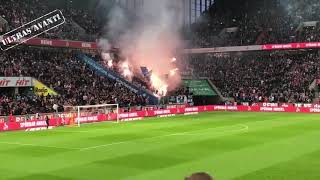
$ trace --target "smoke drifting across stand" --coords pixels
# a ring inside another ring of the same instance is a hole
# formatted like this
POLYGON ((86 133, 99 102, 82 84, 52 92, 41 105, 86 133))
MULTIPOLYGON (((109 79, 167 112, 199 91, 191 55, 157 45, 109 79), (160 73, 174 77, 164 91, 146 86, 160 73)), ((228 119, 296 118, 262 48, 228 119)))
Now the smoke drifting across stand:
POLYGON ((176 66, 172 59, 175 55, 175 53, 182 45, 179 31, 183 24, 183 10, 181 1, 163 0, 147 0, 142 7, 134 12, 127 11, 118 6, 113 7, 108 15, 108 22, 105 29, 104 36, 107 39, 100 39, 100 43, 105 50, 108 46, 106 44, 109 40, 116 44, 121 50, 123 55, 127 58, 127 62, 134 73, 142 66, 147 68, 152 71, 151 81, 154 88, 155 88, 165 94, 167 90, 173 89, 178 85, 181 79, 176 66), (173 69, 176 73, 171 73, 173 69), (168 78, 169 74, 173 75, 168 78))

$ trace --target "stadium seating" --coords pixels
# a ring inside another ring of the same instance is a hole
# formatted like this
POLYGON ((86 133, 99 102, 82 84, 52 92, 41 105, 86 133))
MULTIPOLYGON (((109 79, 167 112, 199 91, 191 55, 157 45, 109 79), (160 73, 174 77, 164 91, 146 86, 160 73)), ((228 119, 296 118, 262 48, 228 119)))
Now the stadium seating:
MULTIPOLYGON (((75 58, 74 53, 66 50, 59 50, 36 48, 19 48, 0 54, 0 76, 30 76, 38 79, 59 93, 60 97, 39 97, 31 95, 20 94, 13 97, 6 93, 0 92, 0 116, 11 113, 22 114, 41 112, 53 112, 52 105, 55 103, 61 105, 74 105, 119 102, 121 106, 146 104, 145 98, 133 94, 119 84, 101 77, 97 75, 75 58)), ((239 102, 312 102, 315 94, 307 88, 313 80, 319 78, 319 55, 313 52, 285 54, 253 54, 229 57, 219 57, 211 55, 193 55, 187 67, 192 70, 194 77, 207 77, 211 79, 225 97, 232 97, 239 102)), ((247 45, 271 43, 280 43, 314 41, 320 41, 318 22, 312 25, 304 25, 304 22, 316 21, 320 16, 314 11, 300 13, 301 17, 298 22, 293 16, 286 15, 282 6, 261 7, 245 11, 220 13, 214 6, 203 14, 201 20, 192 25, 190 33, 185 33, 185 37, 190 40, 190 47, 201 47, 247 45), (231 33, 226 29, 233 28, 231 33)), ((97 17, 84 10, 61 8, 68 22, 60 28, 46 33, 41 37, 80 40, 93 40, 99 35, 102 25, 97 22, 97 17), (83 36, 79 36, 83 30, 83 36)), ((17 27, 38 17, 54 8, 45 5, 47 1, 33 0, 29 3, 11 0, 2 2, 0 8, 0 15, 9 22, 10 29, 17 27)), ((133 77, 134 84, 151 90, 147 81, 140 77, 133 77)), ((95 54, 95 58, 107 68, 107 63, 95 54)), ((112 69, 120 74, 115 60, 112 69)), ((180 94, 178 90, 171 94, 180 94)), ((295 10, 299 12, 299 7, 295 10)))
POLYGON ((30 76, 38 79, 58 92, 61 96, 55 97, 18 96, 12 97, 2 93, 0 96, 0 107, 2 115, 3 115, 13 112, 15 114, 21 114, 43 112, 53 112, 52 106, 55 103, 61 106, 66 105, 80 105, 106 103, 118 103, 122 106, 135 105, 141 105, 145 104, 145 99, 141 96, 132 93, 128 89, 117 83, 94 74, 89 68, 75 58, 73 52, 51 49, 27 48, 21 48, 8 51, 0 55, 0 63, 4 65, 0 69, 0 76, 30 76))
POLYGON ((313 80, 320 77, 320 64, 319 62, 320 58, 317 53, 307 52, 309 53, 281 54, 276 55, 265 54, 261 54, 226 57, 215 57, 211 55, 201 55, 193 56, 190 60, 190 65, 194 68, 196 76, 210 78, 220 90, 225 97, 233 97, 239 102, 303 102, 308 103, 312 102, 314 93, 308 89, 313 80))
MULTIPOLYGON (((66 21, 63 25, 58 28, 49 31, 41 35, 40 37, 51 38, 78 40, 94 41, 96 38, 97 30, 98 28, 95 22, 93 17, 88 15, 88 12, 82 10, 78 10, 71 8, 59 7, 65 17, 66 21), (78 18, 81 17, 81 20, 78 18)), ((21 1, 8 0, 1 3, 0 10, 0 16, 6 20, 9 23, 7 29, 13 29, 42 16, 56 9, 56 7, 50 7, 47 0, 41 1, 39 0, 21 1)), ((6 29, 1 29, 0 34, 4 33, 6 29)))
POLYGON ((231 11, 228 9, 222 13, 217 10, 214 6, 210 10, 203 14, 199 21, 192 25, 192 29, 191 33, 186 33, 186 38, 191 41, 190 46, 195 47, 229 46, 240 45, 248 45, 272 43, 306 42, 315 41, 319 41, 319 24, 314 24, 308 27, 303 23, 308 22, 319 21, 319 15, 317 10, 320 8, 318 1, 314 3, 313 10, 306 11, 302 5, 295 8, 295 14, 289 14, 285 6, 277 5, 273 4, 269 6, 262 6, 264 5, 257 6, 253 9, 248 9, 242 4, 236 9, 241 9, 240 12, 235 10, 231 11), (238 28, 233 32, 225 32, 226 28, 232 28, 234 27, 238 28))
MULTIPOLYGON (((311 41, 316 41, 320 39, 319 34, 320 30, 317 24, 310 26, 302 26, 304 22, 317 21, 319 17, 315 8, 313 11, 304 11, 303 7, 297 7, 296 9, 298 16, 289 16, 283 6, 275 6, 265 7, 261 5, 254 9, 247 9, 244 7, 239 8, 243 11, 235 11, 228 9, 225 10, 226 12, 217 11, 214 6, 203 14, 199 21, 191 25, 191 31, 186 31, 185 38, 191 41, 190 46, 195 47, 229 46, 238 45, 248 45, 268 43, 281 43, 311 41), (235 28, 233 32, 226 32, 226 28, 235 28)), ((85 10, 68 7, 60 7, 67 20, 67 21, 62 27, 44 34, 42 37, 67 39, 76 40, 86 40, 95 41, 99 36, 105 24, 98 22, 102 19, 85 10)), ((0 16, 7 20, 11 29, 19 26, 51 11, 56 8, 47 5, 48 1, 31 0, 31 4, 26 1, 19 2, 10 0, 1 4, 0 9, 0 16)), ((313 6, 318 9, 320 6, 313 6)))

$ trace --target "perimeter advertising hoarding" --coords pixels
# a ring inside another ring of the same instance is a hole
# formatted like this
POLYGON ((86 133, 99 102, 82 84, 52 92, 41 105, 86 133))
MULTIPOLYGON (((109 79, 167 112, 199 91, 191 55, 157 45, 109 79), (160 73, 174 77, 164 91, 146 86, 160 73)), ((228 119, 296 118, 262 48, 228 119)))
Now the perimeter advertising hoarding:
MULTIPOLYGON (((249 106, 235 106, 213 105, 203 106, 186 107, 166 109, 156 110, 147 110, 134 112, 122 113, 119 114, 119 118, 123 121, 137 119, 141 119, 147 117, 167 117, 173 115, 181 114, 188 115, 202 112, 213 111, 228 111, 251 112, 279 112, 302 113, 320 113, 320 108, 294 107, 295 106, 283 107, 271 107, 249 106)), ((0 121, 0 132, 3 131, 22 130, 30 128, 46 127, 45 121, 41 119, 40 120, 20 121, 17 120, 17 117, 14 116, 11 121, 0 121)), ((114 121, 118 118, 116 114, 110 113, 112 114, 105 114, 93 115, 81 116, 80 119, 81 123, 88 123, 108 121, 114 121)), ((69 117, 64 116, 62 117, 56 117, 50 116, 50 126, 60 126, 65 124, 69 124, 69 117)))

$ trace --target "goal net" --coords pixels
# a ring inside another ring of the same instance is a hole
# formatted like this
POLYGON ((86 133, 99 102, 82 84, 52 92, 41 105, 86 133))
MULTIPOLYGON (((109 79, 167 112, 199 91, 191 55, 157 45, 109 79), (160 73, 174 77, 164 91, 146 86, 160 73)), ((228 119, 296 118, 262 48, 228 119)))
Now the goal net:
POLYGON ((69 125, 72 126, 76 126, 80 127, 80 125, 84 123, 101 122, 109 120, 115 120, 119 123, 119 115, 118 117, 119 111, 119 105, 117 104, 98 104, 100 105, 95 105, 75 106, 64 106, 64 109, 68 114, 70 120, 69 125))

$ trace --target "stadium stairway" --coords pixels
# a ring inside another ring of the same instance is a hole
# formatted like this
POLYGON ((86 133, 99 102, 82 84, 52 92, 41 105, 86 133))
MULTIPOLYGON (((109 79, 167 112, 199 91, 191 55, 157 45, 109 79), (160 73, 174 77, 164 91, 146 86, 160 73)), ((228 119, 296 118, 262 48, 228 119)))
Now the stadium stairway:
POLYGON ((87 65, 89 66, 89 68, 96 72, 98 74, 107 78, 115 81, 121 84, 125 87, 129 89, 130 91, 148 98, 148 104, 153 105, 159 104, 158 103, 159 99, 151 92, 148 90, 141 87, 138 87, 133 84, 122 77, 117 73, 111 70, 104 67, 98 63, 92 58, 82 53, 78 53, 77 56, 78 59, 83 62, 87 65))

